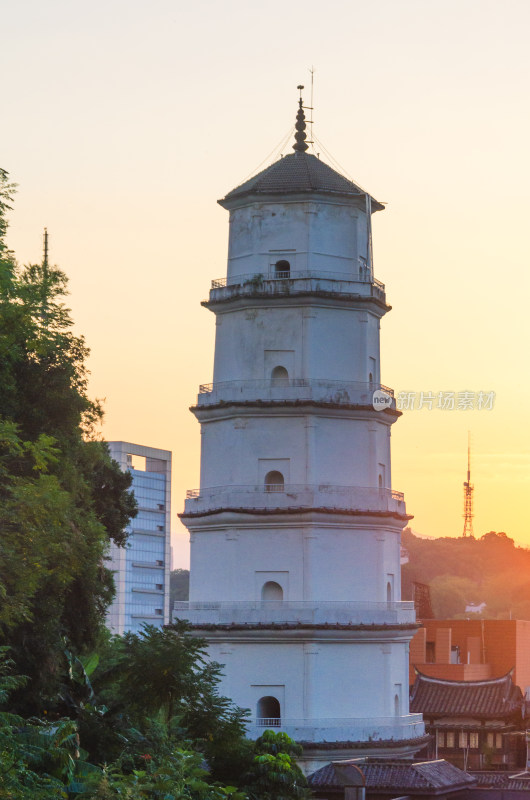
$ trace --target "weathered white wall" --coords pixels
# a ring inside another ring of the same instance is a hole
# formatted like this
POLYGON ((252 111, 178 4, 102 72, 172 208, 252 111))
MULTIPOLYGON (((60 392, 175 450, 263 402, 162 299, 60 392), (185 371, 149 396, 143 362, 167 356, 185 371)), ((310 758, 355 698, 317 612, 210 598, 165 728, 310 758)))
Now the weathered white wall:
POLYGON ((318 269, 330 272, 341 272, 358 275, 358 255, 366 256, 366 214, 347 202, 321 201, 295 202, 253 203, 230 211, 230 222, 228 262, 228 277, 251 274, 269 274, 271 265, 280 259, 289 260, 292 270, 303 271, 318 269))
MULTIPOLYGON (((201 488, 224 486, 263 485, 263 477, 260 468, 260 459, 287 460, 289 475, 284 470, 285 483, 314 485, 327 484, 342 486, 379 487, 380 464, 385 465, 386 487, 390 480, 390 442, 387 422, 374 417, 368 425, 367 420, 333 416, 323 411, 318 414, 296 415, 292 413, 274 414, 263 409, 258 416, 235 416, 203 424, 201 440, 201 488)), ((280 469, 281 465, 277 467, 272 464, 271 469, 280 469)))
POLYGON ((400 580, 395 558, 399 558, 400 534, 395 530, 388 529, 375 534, 374 530, 352 520, 350 528, 343 520, 334 526, 332 520, 325 526, 299 524, 290 526, 288 518, 280 527, 277 522, 267 527, 227 528, 222 530, 193 533, 191 540, 192 566, 190 584, 190 601, 260 601, 262 584, 271 577, 260 573, 278 573, 274 579, 284 588, 284 601, 324 601, 385 602, 387 598, 386 590, 387 574, 394 574, 394 600, 400 600, 400 580))
MULTIPOLYGON (((210 647, 213 658, 227 665, 220 687, 220 692, 233 698, 241 707, 250 709, 252 717, 256 717, 256 705, 259 698, 269 694, 276 697, 281 705, 281 715, 287 719, 333 719, 390 717, 394 715, 395 685, 404 681, 403 662, 404 644, 363 641, 329 641, 285 642, 279 640, 267 643, 249 643, 244 648, 214 643, 210 647)), ((401 715, 408 714, 408 690, 401 693, 401 715)))
POLYGON ((349 308, 319 307, 317 298, 310 308, 292 299, 287 306, 269 301, 258 308, 248 308, 217 314, 216 339, 213 382, 240 380, 270 379, 269 361, 266 357, 267 351, 293 351, 294 373, 279 355, 278 364, 289 369, 289 378, 322 379, 351 382, 368 382, 373 358, 376 364, 376 374, 372 376, 374 382, 379 382, 379 318, 374 312, 349 308))

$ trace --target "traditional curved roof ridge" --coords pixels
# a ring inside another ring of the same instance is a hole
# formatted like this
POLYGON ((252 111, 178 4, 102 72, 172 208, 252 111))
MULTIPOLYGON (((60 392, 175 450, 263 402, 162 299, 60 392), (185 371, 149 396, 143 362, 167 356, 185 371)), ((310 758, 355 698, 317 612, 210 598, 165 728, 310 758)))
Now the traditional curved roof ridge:
MULTIPOLYGON (((300 150, 283 157, 227 193, 225 197, 217 202, 224 207, 229 207, 232 201, 252 196, 322 193, 351 198, 364 198, 367 194, 363 189, 312 154, 300 150)), ((371 211, 383 210, 384 206, 372 197, 371 211)))
POLYGON ((354 762, 363 775, 367 789, 371 792, 392 790, 394 796, 399 793, 408 794, 423 794, 426 790, 431 794, 444 793, 449 790, 453 791, 476 782, 475 779, 443 759, 424 762, 415 762, 406 760, 367 758, 368 759, 347 760, 329 763, 308 776, 308 784, 312 790, 337 788, 349 784, 349 772, 354 762))
POLYGON ((508 678, 511 682, 515 667, 512 667, 509 671, 502 675, 494 678, 486 678, 478 680, 459 680, 445 679, 434 676, 430 676, 422 672, 416 667, 414 667, 416 675, 427 682, 436 683, 445 685, 449 684, 454 686, 459 685, 467 687, 471 685, 475 686, 482 685, 504 684, 508 678))
POLYGON ((410 711, 414 713, 419 712, 431 717, 444 717, 455 716, 501 718, 522 713, 524 701, 521 689, 512 682, 512 669, 504 675, 494 678, 475 681, 454 681, 427 676, 418 671, 411 693, 410 711))

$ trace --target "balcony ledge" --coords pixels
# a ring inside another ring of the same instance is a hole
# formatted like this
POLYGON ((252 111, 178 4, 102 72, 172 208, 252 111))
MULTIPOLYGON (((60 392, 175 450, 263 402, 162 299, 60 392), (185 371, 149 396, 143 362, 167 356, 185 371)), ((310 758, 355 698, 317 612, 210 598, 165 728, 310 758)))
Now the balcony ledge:
POLYGON ((278 277, 271 275, 251 274, 213 280, 208 300, 203 301, 202 305, 207 307, 243 298, 265 299, 309 295, 337 300, 372 302, 381 307, 384 313, 391 307, 386 304, 385 285, 375 279, 363 280, 356 279, 353 274, 328 272, 324 270, 313 270, 309 271, 291 271, 288 276, 278 277))
POLYGON ((425 737, 425 728, 421 714, 410 714, 401 716, 380 718, 322 719, 250 719, 247 724, 247 731, 250 738, 257 738, 268 728, 278 732, 285 732, 292 738, 299 742, 321 744, 351 743, 356 742, 362 745, 395 741, 408 741, 425 737), (262 724, 273 721, 278 723, 273 725, 262 724))
POLYGON ((184 518, 209 515, 228 510, 246 514, 293 514, 312 511, 324 513, 394 517, 400 519, 407 518, 403 494, 389 489, 370 487, 349 487, 322 484, 318 485, 266 485, 225 486, 206 488, 198 490, 188 490, 185 503, 185 511, 178 516, 184 518))
POLYGON ((202 408, 214 405, 255 403, 264 404, 300 404, 331 405, 335 407, 362 407, 374 411, 374 397, 381 397, 386 404, 384 410, 391 410, 397 413, 393 389, 378 383, 297 378, 279 381, 265 380, 243 380, 225 381, 200 385, 196 408, 202 408))
POLYGON ((222 627, 227 626, 231 629, 266 628, 281 628, 316 627, 325 629, 342 628, 373 628, 373 626, 409 626, 416 625, 414 602, 410 601, 369 602, 365 601, 272 601, 197 602, 176 601, 173 610, 178 619, 187 619, 192 625, 222 627))

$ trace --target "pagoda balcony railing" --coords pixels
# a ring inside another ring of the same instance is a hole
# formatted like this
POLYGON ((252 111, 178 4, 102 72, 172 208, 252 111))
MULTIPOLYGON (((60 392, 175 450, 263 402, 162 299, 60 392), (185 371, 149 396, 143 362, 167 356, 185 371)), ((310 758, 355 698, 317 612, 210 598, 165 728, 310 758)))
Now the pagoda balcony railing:
POLYGON ((393 399, 388 407, 395 408, 394 391, 389 387, 376 383, 350 382, 331 380, 293 378, 282 380, 258 380, 226 381, 200 385, 197 401, 197 406, 207 406, 220 403, 261 401, 270 402, 301 402, 305 401, 338 405, 359 405, 372 406, 374 391, 382 391, 393 399))
POLYGON ((371 277, 356 277, 353 273, 329 272, 322 269, 318 270, 294 271, 269 274, 253 273, 215 279, 211 282, 210 302, 227 300, 241 296, 264 295, 281 296, 313 292, 372 297, 385 302, 385 284, 371 277))
POLYGON ((326 484, 316 485, 284 484, 272 484, 219 486, 201 489, 188 490, 186 494, 185 513, 197 513, 227 509, 239 509, 262 511, 313 508, 363 512, 385 512, 406 513, 403 493, 384 488, 330 485, 326 484))
POLYGON ((187 620, 193 624, 248 625, 265 624, 301 624, 384 625, 413 624, 415 620, 414 601, 392 601, 384 602, 350 601, 230 601, 223 602, 211 601, 194 602, 174 601, 174 617, 187 620))
POLYGON ((421 712, 391 717, 299 719, 270 717, 250 719, 247 723, 247 733, 250 738, 256 738, 262 734, 264 729, 270 728, 278 732, 284 732, 297 741, 327 742, 340 741, 359 741, 366 742, 370 741, 403 740, 422 737, 426 734, 423 719, 421 712))

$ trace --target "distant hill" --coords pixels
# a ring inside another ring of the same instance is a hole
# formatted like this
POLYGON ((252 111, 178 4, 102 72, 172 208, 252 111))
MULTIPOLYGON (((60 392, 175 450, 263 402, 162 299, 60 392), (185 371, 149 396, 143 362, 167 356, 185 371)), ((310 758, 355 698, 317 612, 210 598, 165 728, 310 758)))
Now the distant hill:
POLYGON ((436 618, 472 617, 499 618, 530 619, 530 550, 516 545, 506 533, 490 531, 479 538, 470 537, 426 539, 415 536, 408 527, 402 533, 402 545, 408 551, 409 563, 402 565, 402 599, 412 599, 414 582, 429 584, 433 609, 436 618), (482 615, 465 613, 466 604, 486 602, 486 609, 482 615))

